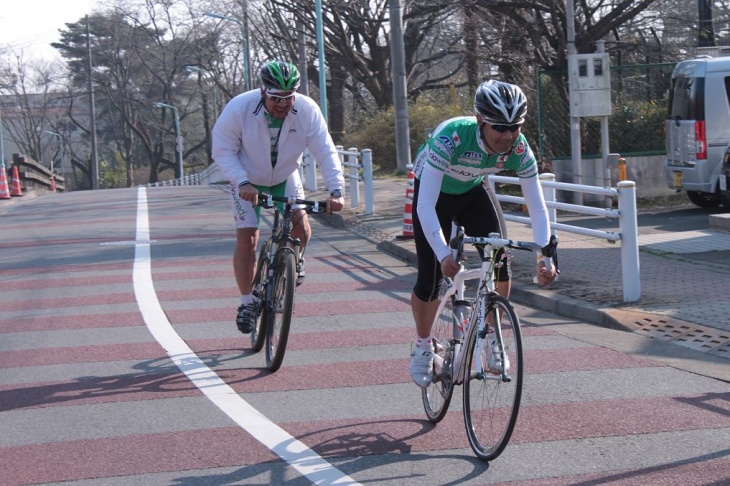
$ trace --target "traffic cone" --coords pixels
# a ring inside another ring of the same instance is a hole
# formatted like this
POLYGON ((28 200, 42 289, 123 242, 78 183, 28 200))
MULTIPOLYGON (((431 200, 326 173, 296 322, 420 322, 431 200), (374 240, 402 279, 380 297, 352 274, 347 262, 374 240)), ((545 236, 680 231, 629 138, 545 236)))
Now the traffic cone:
POLYGON ((414 238, 412 215, 412 205, 414 193, 414 185, 415 175, 413 171, 409 169, 407 177, 407 185, 406 192, 402 235, 395 238, 401 240, 411 239, 414 238))
POLYGON ((4 165, 0 170, 0 199, 10 199, 11 197, 9 190, 6 171, 4 165))
POLYGON ((13 172, 11 184, 12 184, 11 191, 11 196, 23 196, 20 180, 18 169, 17 165, 13 165, 13 172))
POLYGON ((50 191, 52 192, 56 192, 56 188, 55 175, 51 175, 51 182, 50 191))

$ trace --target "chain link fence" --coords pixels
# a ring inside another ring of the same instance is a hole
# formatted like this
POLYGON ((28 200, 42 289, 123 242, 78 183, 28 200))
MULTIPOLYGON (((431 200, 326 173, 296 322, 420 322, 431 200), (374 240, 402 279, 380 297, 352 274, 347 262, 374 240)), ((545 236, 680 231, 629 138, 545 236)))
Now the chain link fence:
MULTIPOLYGON (((625 156, 656 155, 665 153, 664 123, 666 118, 667 99, 671 76, 675 63, 611 66, 612 113, 609 117, 609 151, 625 156)), ((538 72, 536 81, 538 113, 538 159, 544 162, 559 159, 571 159, 570 109, 568 95, 568 70, 538 72)), ((601 143, 600 116, 579 118, 583 159, 601 158, 601 143)))

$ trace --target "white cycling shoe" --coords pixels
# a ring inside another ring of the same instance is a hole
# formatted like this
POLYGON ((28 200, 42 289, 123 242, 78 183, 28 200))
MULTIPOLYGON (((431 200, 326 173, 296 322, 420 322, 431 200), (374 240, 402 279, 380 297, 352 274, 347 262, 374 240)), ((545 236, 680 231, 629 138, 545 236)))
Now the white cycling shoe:
POLYGON ((433 370, 434 348, 430 342, 427 346, 420 346, 414 345, 411 355, 410 370, 411 377, 415 384, 422 388, 428 387, 432 380, 433 370))
MULTIPOLYGON (((485 340, 484 345, 486 347, 487 363, 486 363, 488 371, 493 374, 502 374, 502 361, 500 355, 499 348, 496 340, 485 340)), ((505 353, 505 361, 504 372, 508 371, 510 367, 509 359, 505 353)))

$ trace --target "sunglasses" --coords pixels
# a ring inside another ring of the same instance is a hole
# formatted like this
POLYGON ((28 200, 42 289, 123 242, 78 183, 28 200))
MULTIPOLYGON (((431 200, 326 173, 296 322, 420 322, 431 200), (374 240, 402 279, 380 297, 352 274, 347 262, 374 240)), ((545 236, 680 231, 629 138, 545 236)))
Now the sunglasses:
POLYGON ((277 105, 282 105, 294 100, 295 93, 292 93, 292 94, 284 96, 279 96, 275 95, 267 94, 267 97, 271 100, 277 105))
POLYGON ((521 128, 521 124, 506 125, 502 124, 490 124, 490 127, 495 131, 499 133, 504 133, 508 131, 513 132, 513 133, 520 129, 521 128))

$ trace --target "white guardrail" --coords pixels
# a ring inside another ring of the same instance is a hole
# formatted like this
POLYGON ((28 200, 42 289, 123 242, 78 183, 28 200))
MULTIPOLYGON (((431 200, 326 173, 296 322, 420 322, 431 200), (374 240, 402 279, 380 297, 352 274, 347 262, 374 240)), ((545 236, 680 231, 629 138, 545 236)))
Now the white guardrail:
MULTIPOLYGON (((350 148, 346 150, 338 144, 337 149, 343 167, 344 177, 348 182, 343 191, 343 195, 349 195, 351 208, 359 209, 360 201, 360 193, 359 182, 363 181, 364 191, 364 214, 371 216, 374 212, 374 198, 372 153, 371 149, 364 149, 360 151, 356 148, 350 148)), ((317 168, 314 159, 305 151, 303 162, 300 168, 305 191, 317 191, 317 168)))
MULTIPOLYGON (((359 183, 363 181, 364 195, 364 213, 371 216, 374 212, 374 197, 372 151, 366 148, 359 152, 355 147, 344 150, 342 146, 336 146, 342 164, 345 178, 349 183, 343 189, 343 195, 348 196, 350 200, 350 207, 356 209, 360 207, 360 190, 359 183)), ((182 178, 146 184, 147 187, 158 187, 193 185, 219 183, 225 179, 215 163, 214 163, 199 172, 187 175, 182 178)), ((305 150, 302 163, 299 170, 306 191, 317 191, 317 168, 316 163, 309 153, 305 150)))
MULTIPOLYGON (((620 181, 615 188, 556 182, 554 174, 545 173, 539 176, 543 190, 553 233, 557 234, 557 230, 599 238, 621 243, 621 259, 624 302, 637 302, 640 298, 641 294, 636 196, 635 181, 620 181), (604 217, 618 220, 619 232, 603 231, 560 223, 557 220, 557 210, 604 217), (599 195, 618 198, 618 209, 593 207, 557 202, 556 197, 556 190, 561 190, 599 195)), ((519 185, 519 178, 490 175, 488 180, 496 194, 495 182, 519 185)), ((499 201, 524 204, 524 197, 497 194, 499 201)), ((504 219, 530 225, 530 218, 506 213, 504 219)))

